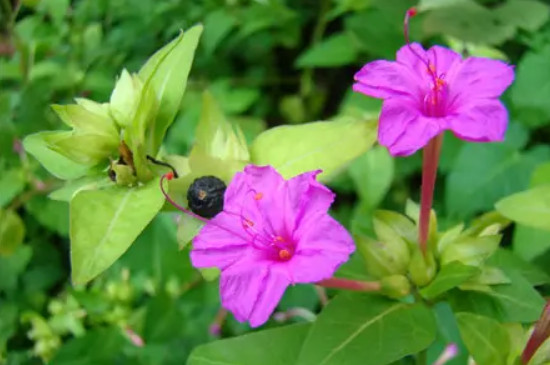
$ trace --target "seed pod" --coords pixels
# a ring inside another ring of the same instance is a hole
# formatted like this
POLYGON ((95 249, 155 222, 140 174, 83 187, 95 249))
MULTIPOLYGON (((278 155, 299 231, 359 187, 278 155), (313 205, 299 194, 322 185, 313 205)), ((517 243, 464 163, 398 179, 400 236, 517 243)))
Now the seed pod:
POLYGON ((223 208, 224 195, 226 188, 225 182, 214 176, 204 176, 194 180, 187 192, 188 205, 191 211, 200 216, 207 218, 211 218, 224 209, 223 208))

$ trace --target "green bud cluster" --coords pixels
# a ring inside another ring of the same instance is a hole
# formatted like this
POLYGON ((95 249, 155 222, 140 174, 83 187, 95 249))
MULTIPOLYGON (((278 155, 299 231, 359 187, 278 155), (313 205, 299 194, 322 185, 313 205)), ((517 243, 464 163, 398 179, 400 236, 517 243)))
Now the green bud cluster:
POLYGON ((486 261, 498 248, 501 238, 500 231, 509 223, 498 214, 490 213, 475 220, 469 229, 464 229, 464 225, 460 224, 443 232, 438 232, 436 215, 432 210, 427 252, 422 252, 418 243, 417 210, 412 206, 408 206, 408 217, 392 211, 376 211, 373 216, 374 237, 356 236, 358 249, 364 260, 369 274, 381 280, 383 294, 393 298, 404 297, 411 293, 411 285, 420 290, 429 285, 443 268, 451 264, 473 267, 475 274, 458 287, 481 290, 488 290, 490 285, 506 283, 507 278, 499 269, 486 265, 486 261))

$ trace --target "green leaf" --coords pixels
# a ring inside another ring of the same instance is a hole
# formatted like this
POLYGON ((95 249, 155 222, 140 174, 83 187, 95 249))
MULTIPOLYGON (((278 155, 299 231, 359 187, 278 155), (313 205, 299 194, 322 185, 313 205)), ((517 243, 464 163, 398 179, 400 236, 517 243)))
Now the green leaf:
POLYGON ((183 314, 176 301, 164 294, 160 294, 153 298, 148 302, 146 312, 143 331, 143 338, 146 343, 165 343, 181 335, 183 328, 184 319, 183 314))
POLYGON ((550 282, 550 277, 544 272, 532 263, 525 261, 512 252, 508 250, 500 248, 488 259, 486 263, 498 267, 507 273, 511 271, 517 272, 526 279, 534 286, 544 284, 550 282))
POLYGON ((526 191, 509 196, 499 201, 496 205, 496 209, 502 214, 508 218, 525 225, 546 230, 550 230, 550 184, 548 185, 540 186, 526 191))
POLYGON ((510 340, 506 329, 498 322, 490 318, 470 313, 457 313, 456 316, 462 338, 471 355, 478 365, 507 365, 507 355, 510 348, 510 340))
POLYGON ((198 233, 204 225, 204 223, 198 219, 194 218, 187 214, 182 214, 179 218, 178 224, 177 237, 178 242, 180 249, 185 248, 198 233))
POLYGON ((499 44, 515 35, 515 26, 511 24, 501 23, 493 12, 472 0, 462 0, 454 5, 446 6, 431 10, 426 16, 424 22, 424 30, 428 35, 441 34, 449 35, 467 42, 489 44, 499 44))
POLYGON ((420 294, 425 298, 429 300, 434 298, 458 286, 476 275, 480 273, 480 269, 476 267, 465 265, 457 261, 455 261, 444 266, 438 273, 433 281, 427 286, 420 290, 420 294))
POLYGON ((221 8, 212 12, 211 12, 205 17, 204 24, 204 34, 202 43, 207 53, 211 55, 214 51, 220 43, 231 31, 235 26, 237 22, 235 18, 227 8, 221 8))
POLYGON ((394 171, 394 161, 386 148, 380 146, 376 146, 353 161, 349 168, 349 172, 354 181, 357 190, 362 202, 366 203, 369 207, 374 208, 380 203, 390 188, 393 179, 394 171))
POLYGON ((435 340, 436 330, 435 320, 432 312, 422 304, 409 304, 392 301, 377 295, 350 293, 344 293, 333 299, 318 317, 311 329, 304 343, 296 365, 330 365, 334 364, 359 365, 384 365, 400 359, 404 356, 414 354, 428 347, 435 340))
POLYGON ((23 170, 14 168, 7 171, 3 171, 0 177, 0 192, 3 192, 0 196, 0 208, 4 207, 9 203, 20 193, 24 190, 26 182, 25 175, 23 170))
POLYGON ((17 213, 11 210, 4 210, 0 209, 0 255, 11 255, 23 241, 25 233, 25 227, 22 220, 17 214, 17 213))
POLYGON ((268 365, 296 364, 296 360, 301 348, 303 341, 307 334, 311 324, 296 324, 273 329, 261 331, 234 338, 226 339, 214 342, 197 347, 191 354, 187 362, 188 365, 212 365, 216 364, 231 365, 257 365, 259 361, 263 364, 268 365))
POLYGON ((23 145, 26 151, 32 155, 53 175, 61 179, 68 180, 78 178, 86 174, 89 168, 89 167, 73 161, 59 153, 49 148, 46 139, 58 132, 41 132, 27 136, 23 141, 23 145))
POLYGON ((466 265, 479 266, 497 250, 501 239, 501 235, 490 235, 488 236, 473 237, 465 236, 460 238, 447 245, 441 254, 440 259, 441 264, 444 265, 448 264, 454 261, 458 261, 466 265))
POLYGON ((86 283, 112 265, 128 248, 161 208, 164 202, 164 197, 160 189, 158 178, 143 186, 132 188, 113 187, 109 189, 93 191, 81 191, 72 200, 70 206, 70 222, 72 278, 74 283, 86 283))
POLYGON ((531 227, 521 224, 516 224, 514 230, 512 243, 514 252, 525 260, 530 261, 550 250, 550 231, 531 227))
POLYGON ((550 104, 547 102, 550 98, 550 85, 547 81, 550 77, 550 46, 547 46, 541 50, 527 52, 519 62, 516 73, 516 79, 511 88, 511 99, 513 103, 513 109, 519 121, 533 128, 547 124, 550 120, 550 104))
POLYGON ((158 102, 158 108, 155 119, 149 129, 151 134, 147 136, 147 145, 149 153, 156 155, 168 128, 173 121, 176 114, 179 109, 186 86, 188 77, 196 48, 203 29, 202 25, 196 25, 181 34, 173 41, 155 53, 139 71, 139 77, 144 80, 146 89, 151 88, 158 102))
POLYGON ((206 92, 203 95, 203 102, 200 121, 195 134, 196 142, 190 154, 189 161, 192 172, 199 176, 210 175, 214 175, 228 182, 233 177, 234 173, 242 169, 249 162, 249 154, 245 139, 239 127, 235 126, 228 122, 218 105, 211 95, 206 92))
POLYGON ((449 214, 458 218, 465 218, 478 211, 491 209, 496 202, 503 197, 527 188, 531 174, 539 162, 550 159, 550 152, 547 147, 536 147, 525 153, 520 153, 516 149, 503 144, 467 144, 463 148, 457 158, 453 168, 446 181, 445 204, 449 214))
POLYGON ((299 56, 296 62, 296 67, 300 68, 311 67, 335 67, 350 64, 356 60, 358 53, 354 44, 350 36, 346 33, 342 32, 331 36, 314 45, 299 56))
POLYGON ((376 124, 372 122, 367 122, 355 120, 343 119, 338 121, 324 122, 317 122, 298 125, 276 127, 262 133, 256 138, 251 147, 251 159, 254 164, 261 165, 270 165, 276 168, 286 179, 304 172, 319 169, 324 170, 320 177, 320 181, 327 181, 335 173, 349 162, 370 148, 376 139, 376 124))
POLYGON ((455 312, 460 312, 465 311, 487 316, 503 322, 511 322, 530 323, 536 321, 539 317, 545 304, 545 300, 531 285, 526 279, 516 272, 506 272, 511 282, 510 284, 496 285, 490 287, 490 290, 481 292, 453 290, 449 296, 451 305, 455 312))
POLYGON ((548 20, 550 13, 550 9, 547 5, 535 0, 508 0, 501 6, 497 8, 495 12, 497 17, 501 20, 503 24, 512 24, 528 31, 533 32, 540 28, 548 20))
POLYGON ((32 216, 42 225, 51 230, 56 232, 62 236, 68 236, 69 232, 69 206, 66 202, 62 202, 49 199, 44 196, 35 196, 25 204, 25 207, 32 216))
POLYGON ((25 270, 33 254, 31 247, 27 245, 20 245, 15 251, 14 253, 6 257, 0 255, 0 291, 4 291, 8 292, 17 288, 19 277, 25 270))
POLYGON ((126 127, 131 123, 137 110, 138 104, 143 87, 143 81, 136 75, 130 75, 125 68, 121 74, 111 94, 109 107, 111 113, 119 126, 126 127))

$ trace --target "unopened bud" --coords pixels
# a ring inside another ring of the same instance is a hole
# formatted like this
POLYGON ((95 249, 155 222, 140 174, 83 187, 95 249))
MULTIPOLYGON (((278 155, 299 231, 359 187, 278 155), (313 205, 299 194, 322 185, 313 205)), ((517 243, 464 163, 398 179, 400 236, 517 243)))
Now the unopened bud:
POLYGON ((421 287, 429 284, 434 277, 436 273, 437 266, 434 257, 432 253, 428 251, 425 255, 418 249, 413 254, 410 263, 409 267, 409 271, 410 277, 414 284, 421 287))
POLYGON ((381 286, 381 293, 392 298, 398 299, 406 296, 410 294, 411 286, 409 280, 405 276, 401 275, 393 275, 384 278, 380 280, 381 286))
POLYGON ((358 249, 365 261, 369 273, 377 278, 381 278, 397 274, 405 274, 410 260, 408 248, 405 242, 399 240, 391 241, 382 241, 374 240, 370 238, 362 236, 357 236, 356 239, 358 249))

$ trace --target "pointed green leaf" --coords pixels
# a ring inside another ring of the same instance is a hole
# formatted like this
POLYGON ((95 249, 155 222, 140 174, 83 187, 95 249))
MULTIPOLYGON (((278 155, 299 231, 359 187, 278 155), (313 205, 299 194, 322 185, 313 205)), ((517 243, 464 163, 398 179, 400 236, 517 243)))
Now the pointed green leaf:
POLYGON ((113 120, 108 116, 103 113, 99 114, 95 112, 90 111, 83 106, 78 104, 70 104, 68 105, 52 105, 52 108, 64 123, 73 128, 77 133, 98 135, 110 140, 116 145, 118 141, 118 131, 113 120))
POLYGON ((344 293, 333 299, 318 317, 314 323, 304 343, 296 365, 384 365, 400 359, 404 356, 414 354, 428 347, 435 340, 436 330, 434 314, 422 304, 409 304, 390 300, 377 295, 350 293, 344 293))
POLYGON ((23 141, 23 145, 26 151, 32 155, 53 175, 61 179, 68 180, 74 179, 85 175, 89 168, 88 166, 75 162, 48 147, 46 139, 59 132, 41 132, 27 136, 23 141))
POLYGON ((550 185, 542 185, 526 191, 509 196, 499 201, 496 205, 496 209, 502 214, 508 218, 525 225, 546 230, 550 230, 550 185))
POLYGON ((130 75, 125 68, 121 74, 110 97, 110 111, 119 126, 127 127, 130 124, 136 111, 139 100, 143 87, 143 83, 137 75, 130 75))
POLYGON ((289 125, 273 128, 260 134, 251 145, 251 158, 253 163, 259 165, 270 165, 276 168, 286 179, 304 172, 318 169, 322 169, 323 173, 318 177, 323 181, 330 179, 331 175, 343 168, 352 160, 369 149, 376 140, 376 122, 366 122, 362 120, 342 119, 336 121, 324 122, 316 122, 299 125, 289 125))
POLYGON ((156 154, 161 144, 167 129, 173 121, 176 114, 179 109, 186 86, 188 77, 196 48, 203 29, 202 25, 197 25, 181 33, 176 39, 153 55, 142 68, 139 72, 139 77, 145 81, 145 88, 151 88, 158 102, 158 109, 154 123, 150 129, 151 134, 148 137, 148 151, 152 154, 156 154))
POLYGON ((478 365, 507 365, 507 355, 510 348, 510 339, 506 330, 500 323, 490 318, 470 313, 456 313, 457 321, 462 338, 469 352, 478 365))
POLYGON ((434 280, 427 286, 420 290, 420 294, 427 299, 432 299, 448 291, 480 273, 480 269, 476 267, 465 265, 457 261, 454 261, 442 268, 438 273, 434 280))
POLYGON ((161 208, 164 202, 164 198, 160 190, 158 178, 143 186, 132 188, 113 187, 109 189, 92 191, 81 191, 72 199, 70 207, 70 226, 71 248, 72 278, 74 283, 86 283, 112 265, 128 248, 161 208))
POLYGON ((195 348, 189 357, 186 365, 256 365, 260 363, 263 365, 272 365, 295 364, 304 339, 308 332, 311 324, 296 324, 273 329, 260 331, 242 336, 213 342, 195 348))
POLYGON ((192 172, 198 176, 202 176, 210 174, 218 177, 223 180, 228 181, 233 177, 234 173, 242 169, 248 162, 250 158, 247 145, 243 135, 239 127, 231 124, 225 117, 220 108, 210 93, 205 92, 203 95, 203 102, 200 121, 196 130, 196 142, 190 154, 189 161, 192 172))

